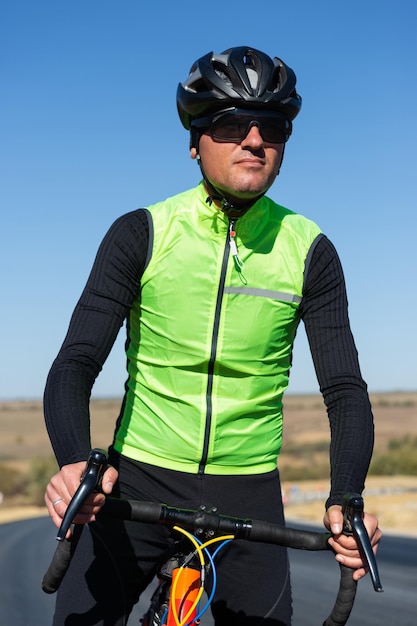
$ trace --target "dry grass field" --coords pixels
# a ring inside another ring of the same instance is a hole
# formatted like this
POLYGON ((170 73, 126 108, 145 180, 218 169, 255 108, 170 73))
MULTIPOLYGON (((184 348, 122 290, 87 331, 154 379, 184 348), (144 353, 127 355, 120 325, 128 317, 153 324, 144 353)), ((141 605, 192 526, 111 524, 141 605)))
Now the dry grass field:
MULTIPOLYGON (((287 517, 320 521, 328 487, 325 481, 286 481, 286 469, 295 463, 291 453, 294 446, 300 447, 325 442, 328 438, 328 425, 326 413, 320 396, 312 395, 295 396, 288 395, 285 404, 284 431, 284 445, 280 463, 286 500, 287 517)), ((36 401, 0 402, 0 462, 24 470, 28 468, 30 459, 36 457, 49 457, 52 453, 43 422, 41 401, 36 401)), ((417 476, 400 476, 380 477, 369 477, 365 494, 367 510, 377 514, 384 529, 409 534, 417 534, 417 476)), ((375 451, 385 451, 390 441, 408 435, 417 436, 417 393, 391 393, 371 395, 376 427, 376 440, 375 451)), ((106 447, 111 439, 115 420, 119 410, 120 400, 98 399, 92 402, 91 413, 93 446, 106 447)), ((17 507, 16 503, 4 501, 0 506, 0 523, 20 516, 45 514, 45 510, 31 507, 17 507)), ((311 454, 311 463, 322 462, 328 454, 324 450, 311 454)))

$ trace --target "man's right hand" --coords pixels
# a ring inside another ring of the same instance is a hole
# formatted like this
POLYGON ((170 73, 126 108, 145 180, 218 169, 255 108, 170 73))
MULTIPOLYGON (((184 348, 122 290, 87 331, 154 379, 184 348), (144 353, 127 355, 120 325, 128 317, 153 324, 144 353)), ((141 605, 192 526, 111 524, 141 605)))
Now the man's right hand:
MULTIPOLYGON (((80 484, 81 478, 86 466, 86 461, 76 463, 67 465, 62 467, 60 471, 52 477, 46 488, 45 501, 50 516, 55 525, 59 528, 69 503, 78 488, 80 484)), ((103 493, 94 493, 89 496, 74 520, 76 524, 83 524, 91 522, 95 520, 95 515, 99 512, 105 501, 105 496, 102 494, 110 494, 118 478, 118 473, 116 469, 110 466, 105 471, 102 478, 102 489, 103 493)))

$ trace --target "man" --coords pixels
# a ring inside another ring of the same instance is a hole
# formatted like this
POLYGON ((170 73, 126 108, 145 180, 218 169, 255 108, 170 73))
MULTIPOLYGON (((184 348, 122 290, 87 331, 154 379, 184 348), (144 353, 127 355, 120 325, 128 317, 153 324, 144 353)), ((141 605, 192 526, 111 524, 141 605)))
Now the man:
MULTIPOLYGON (((330 541, 338 560, 355 569, 356 580, 366 574, 354 540, 342 535, 341 498, 346 491, 362 492, 373 446, 373 418, 349 325, 343 274, 333 246, 314 223, 280 206, 264 195, 276 178, 301 100, 295 89, 296 76, 284 62, 251 48, 238 47, 217 55, 210 53, 195 62, 186 81, 178 86, 177 101, 180 118, 191 137, 191 157, 199 162, 203 180, 197 187, 155 205, 124 215, 113 224, 100 248, 86 286, 74 312, 66 339, 50 371, 45 393, 45 415, 49 434, 61 469, 46 488, 46 502, 53 521, 59 525, 80 478, 90 446, 88 405, 91 389, 125 318, 127 322, 128 383, 111 450, 112 465, 103 478, 103 492, 182 506, 215 505, 221 512, 284 523, 277 461, 282 441, 282 396, 287 387, 294 336, 301 318, 305 325, 320 386, 327 406, 331 429, 331 487, 324 520, 335 536, 330 541)), ((154 575, 156 564, 169 544, 168 531, 153 526, 104 522, 98 514, 105 496, 98 494, 91 497, 76 521, 90 524, 58 596, 54 624, 123 624, 135 601, 154 575)), ((286 550, 234 542, 218 563, 218 587, 212 608, 217 625, 287 625, 291 624, 291 600, 286 550)), ((381 534, 374 516, 364 517, 375 550, 381 534)))

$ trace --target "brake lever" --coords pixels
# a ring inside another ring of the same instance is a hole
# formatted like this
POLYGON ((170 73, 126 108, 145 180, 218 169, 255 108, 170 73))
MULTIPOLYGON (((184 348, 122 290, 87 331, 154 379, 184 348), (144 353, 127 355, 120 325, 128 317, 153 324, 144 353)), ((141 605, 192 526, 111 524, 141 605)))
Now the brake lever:
POLYGON ((65 513, 56 537, 59 542, 64 540, 73 520, 79 511, 87 497, 100 486, 102 477, 108 462, 106 451, 96 448, 91 451, 88 457, 85 470, 82 475, 79 487, 72 498, 65 513))
POLYGON ((373 551, 369 537, 363 521, 364 504, 363 499, 359 494, 349 494, 344 495, 342 506, 342 510, 344 517, 344 529, 343 531, 345 535, 353 535, 357 542, 358 548, 362 558, 368 567, 375 592, 383 592, 383 588, 380 579, 375 555, 373 551))

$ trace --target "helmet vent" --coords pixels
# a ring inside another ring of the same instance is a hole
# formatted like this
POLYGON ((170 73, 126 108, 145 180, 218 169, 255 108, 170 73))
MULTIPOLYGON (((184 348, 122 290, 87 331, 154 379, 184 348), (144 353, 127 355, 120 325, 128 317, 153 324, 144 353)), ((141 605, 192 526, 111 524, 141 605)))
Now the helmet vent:
POLYGON ((225 81, 228 85, 233 86, 229 76, 228 76, 224 70, 224 66, 220 64, 213 62, 213 68, 218 77, 225 81))
POLYGON ((250 84, 253 90, 255 90, 258 84, 258 75, 256 71, 250 68, 247 69, 247 73, 250 83, 250 84))

